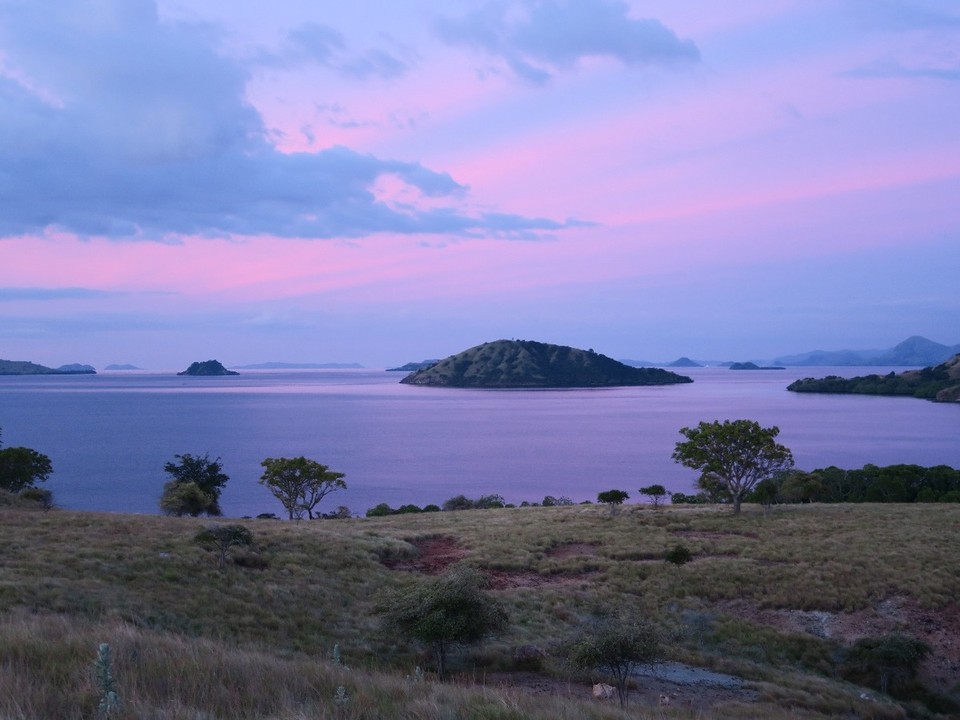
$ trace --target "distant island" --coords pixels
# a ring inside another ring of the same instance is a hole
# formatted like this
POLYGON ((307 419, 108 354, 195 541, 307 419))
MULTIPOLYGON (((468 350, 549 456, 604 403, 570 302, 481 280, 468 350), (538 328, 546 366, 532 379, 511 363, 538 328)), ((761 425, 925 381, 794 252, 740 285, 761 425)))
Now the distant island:
POLYGON ((104 370, 109 371, 134 371, 143 369, 131 364, 110 364, 105 366, 104 370))
POLYGON ((703 365, 685 356, 665 365, 668 367, 698 368, 703 367, 703 365))
POLYGON ((732 370, 784 370, 785 368, 781 366, 761 366, 749 361, 747 362, 735 362, 730 364, 729 369, 732 370))
POLYGON ((401 366, 386 369, 387 372, 397 372, 401 371, 406 372, 411 372, 432 366, 440 361, 437 359, 431 359, 418 362, 409 362, 401 366))
POLYGON ((215 360, 210 360, 202 362, 195 362, 191 364, 187 370, 176 373, 180 376, 216 376, 239 375, 238 372, 226 369, 221 363, 215 360))
POLYGON ((70 364, 61 366, 57 369, 26 361, 20 361, 0 360, 0 375, 29 375, 96 374, 96 370, 92 366, 83 364, 70 364))
POLYGON ((846 379, 836 376, 828 376, 822 379, 806 378, 791 383, 786 389, 794 392, 807 393, 867 394, 871 395, 906 396, 944 402, 960 402, 960 353, 946 362, 933 367, 907 371, 898 374, 893 372, 882 376, 877 374, 846 379))
POLYGON ((691 378, 656 368, 633 368, 596 352, 564 346, 524 340, 499 340, 479 345, 411 373, 399 382, 406 384, 469 388, 576 388, 661 385, 693 382, 691 378))
POLYGON ((365 367, 358 363, 299 363, 277 362, 267 362, 263 363, 238 366, 232 366, 238 370, 271 370, 275 369, 280 370, 309 369, 362 369, 365 367))

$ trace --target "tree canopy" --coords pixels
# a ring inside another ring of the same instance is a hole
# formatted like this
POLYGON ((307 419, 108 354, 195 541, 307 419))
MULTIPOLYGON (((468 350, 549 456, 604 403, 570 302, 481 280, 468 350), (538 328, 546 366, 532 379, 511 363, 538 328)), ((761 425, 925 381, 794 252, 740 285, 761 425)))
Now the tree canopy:
POLYGON ((568 647, 568 656, 574 664, 588 670, 601 668, 609 672, 617 689, 621 707, 626 706, 627 700, 628 682, 636 665, 658 662, 662 655, 662 648, 657 629, 649 622, 620 613, 612 613, 602 617, 588 627, 582 637, 568 647))
POLYGON ((679 432, 688 439, 676 443, 672 457, 677 462, 689 468, 701 471, 702 476, 718 480, 730 494, 734 513, 739 513, 744 496, 761 481, 793 467, 792 451, 775 441, 779 431, 778 427, 763 428, 756 421, 746 420, 724 421, 700 422, 696 428, 683 427, 679 432))
POLYGON ((452 644, 473 644, 504 628, 507 623, 507 615, 501 604, 485 592, 486 577, 476 569, 458 565, 442 576, 420 583, 409 589, 392 594, 381 602, 379 609, 386 629, 407 638, 419 641, 426 645, 434 656, 438 677, 442 679, 446 672, 447 651, 452 644))
POLYGON ((189 515, 194 517, 204 514, 211 516, 218 516, 222 514, 219 503, 220 494, 229 477, 222 470, 222 463, 219 457, 212 461, 208 454, 197 456, 183 454, 174 456, 177 462, 171 461, 164 464, 164 471, 171 478, 164 486, 160 501, 160 507, 165 513, 178 516, 189 515))
POLYGON ((32 449, 23 447, 0 448, 0 489, 13 493, 19 493, 25 489, 33 487, 39 482, 45 482, 53 471, 49 457, 32 449))
POLYGON ((259 482, 268 488, 288 512, 289 519, 301 518, 305 511, 310 519, 314 519, 314 509, 327 494, 339 489, 345 489, 344 473, 331 471, 328 466, 301 456, 294 458, 267 458, 261 462, 264 471, 259 482))

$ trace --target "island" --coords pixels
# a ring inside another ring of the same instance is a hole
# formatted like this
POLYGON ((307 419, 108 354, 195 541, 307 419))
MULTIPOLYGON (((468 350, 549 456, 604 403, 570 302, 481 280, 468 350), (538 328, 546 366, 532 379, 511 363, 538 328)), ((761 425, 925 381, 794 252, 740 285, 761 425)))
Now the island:
POLYGON ((410 362, 398 367, 387 368, 386 372, 410 372, 422 369, 436 364, 440 360, 436 359, 431 359, 418 362, 410 362))
POLYGON ((786 368, 779 366, 760 366, 752 362, 735 362, 729 365, 729 370, 783 370, 786 368))
POLYGON ((667 367, 690 368, 700 368, 704 365, 684 356, 672 362, 667 364, 667 367))
POLYGON ((875 374, 850 378, 843 378, 833 375, 820 379, 806 378, 795 381, 786 388, 790 391, 804 393, 860 394, 913 397, 941 402, 960 402, 960 353, 945 362, 938 365, 917 370, 910 370, 899 373, 891 372, 885 375, 875 374))
POLYGON ((658 368, 634 368, 591 350, 583 350, 566 346, 523 340, 498 340, 479 345, 411 373, 399 381, 404 384, 466 388, 517 389, 550 388, 578 388, 663 385, 694 382, 691 378, 658 368))
POLYGON ((239 375, 238 372, 226 369, 221 363, 216 360, 210 360, 202 362, 195 362, 191 364, 187 370, 176 373, 180 376, 216 376, 239 375))
POLYGON ((96 370, 91 365, 77 364, 64 365, 57 368, 52 368, 28 361, 20 361, 0 360, 0 375, 31 375, 96 374, 96 370))

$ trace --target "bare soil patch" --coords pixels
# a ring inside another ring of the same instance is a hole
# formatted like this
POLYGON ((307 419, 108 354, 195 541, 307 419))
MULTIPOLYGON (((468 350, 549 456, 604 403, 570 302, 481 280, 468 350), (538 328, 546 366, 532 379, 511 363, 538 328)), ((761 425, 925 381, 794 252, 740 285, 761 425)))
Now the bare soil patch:
POLYGON ((835 639, 848 646, 861 638, 894 633, 900 633, 918 638, 928 644, 931 650, 919 673, 921 682, 940 691, 950 691, 957 683, 960 676, 960 605, 953 603, 940 609, 925 609, 908 597, 891 597, 870 608, 848 613, 776 609, 761 609, 747 602, 739 601, 724 604, 720 609, 728 614, 787 632, 812 634, 825 639, 835 639))
POLYGON ((448 536, 422 538, 410 541, 417 551, 416 557, 410 559, 392 560, 385 564, 393 570, 410 571, 433 575, 442 573, 450 566, 458 562, 467 556, 467 551, 459 545, 455 538, 448 536))

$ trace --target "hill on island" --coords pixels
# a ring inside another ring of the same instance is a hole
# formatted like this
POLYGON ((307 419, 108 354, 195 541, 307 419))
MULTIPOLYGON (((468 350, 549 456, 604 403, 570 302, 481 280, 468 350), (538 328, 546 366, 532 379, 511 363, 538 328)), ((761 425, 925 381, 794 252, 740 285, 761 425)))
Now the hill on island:
POLYGON ((884 375, 875 374, 845 379, 837 376, 829 376, 820 379, 806 378, 791 383, 787 389, 794 392, 811 393, 861 394, 914 397, 942 402, 960 402, 960 353, 948 361, 932 367, 884 375))
POLYGON ((239 375, 238 372, 226 369, 221 363, 216 360, 209 360, 202 362, 195 362, 190 365, 187 370, 177 373, 177 375, 184 376, 216 376, 239 375))
POLYGON ((657 368, 634 368, 592 351, 558 345, 522 340, 499 340, 476 346, 412 373, 399 381, 406 384, 472 388, 567 388, 662 385, 693 382, 690 378, 657 368))
POLYGON ((62 374, 95 374, 96 372, 92 366, 80 364, 72 364, 60 366, 59 368, 52 368, 28 361, 20 361, 0 360, 0 375, 39 375, 62 374))

